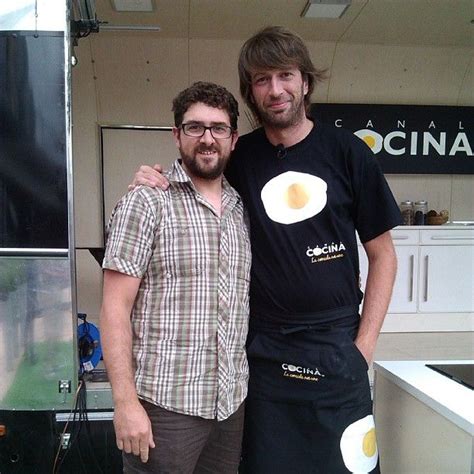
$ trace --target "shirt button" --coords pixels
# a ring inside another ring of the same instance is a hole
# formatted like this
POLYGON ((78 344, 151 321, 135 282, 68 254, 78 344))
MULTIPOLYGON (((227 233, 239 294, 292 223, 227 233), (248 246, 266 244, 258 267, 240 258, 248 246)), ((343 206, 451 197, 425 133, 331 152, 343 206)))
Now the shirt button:
POLYGON ((168 279, 172 277, 171 273, 167 272, 166 274, 166 278, 168 278, 168 279))
POLYGON ((182 228, 181 230, 181 234, 183 234, 183 235, 187 233, 187 229, 186 228, 182 228))

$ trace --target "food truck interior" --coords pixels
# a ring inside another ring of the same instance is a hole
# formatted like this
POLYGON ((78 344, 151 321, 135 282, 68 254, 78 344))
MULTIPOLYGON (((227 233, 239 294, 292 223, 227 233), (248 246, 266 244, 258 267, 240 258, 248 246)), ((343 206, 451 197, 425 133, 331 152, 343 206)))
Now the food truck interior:
MULTIPOLYGON (((121 456, 114 442, 112 397, 101 355, 99 318, 102 276, 100 265, 104 249, 104 229, 115 202, 124 194, 136 168, 142 163, 170 165, 177 153, 170 131, 172 126, 171 101, 177 92, 198 79, 223 83, 238 97, 237 56, 241 43, 255 31, 268 24, 282 23, 300 33, 306 39, 317 66, 330 69, 330 78, 314 92, 313 102, 469 106, 474 105, 472 49, 472 5, 469 1, 403 0, 398 7, 390 0, 356 0, 340 2, 348 5, 341 17, 312 19, 301 15, 316 1, 288 1, 187 0, 111 1, 107 0, 20 0, 0 4, 0 473, 59 472, 121 472, 121 456), (120 2, 127 8, 150 5, 151 11, 118 11, 120 2)), ((423 301, 413 302, 416 308, 389 311, 376 354, 377 360, 473 359, 472 329, 473 315, 472 300, 462 307, 423 310, 423 301)), ((434 210, 448 209, 450 224, 468 225, 474 221, 474 185, 472 174, 393 174, 386 176, 398 201, 427 199, 434 210)), ((256 124, 240 99, 241 114, 239 124, 241 134, 250 131, 256 124)), ((455 284, 466 295, 473 284, 472 260, 469 272, 455 284)), ((459 241, 464 255, 472 258, 472 242, 459 241)), ((409 241, 402 237, 400 256, 409 241)), ((408 260, 414 269, 419 261, 408 260)))

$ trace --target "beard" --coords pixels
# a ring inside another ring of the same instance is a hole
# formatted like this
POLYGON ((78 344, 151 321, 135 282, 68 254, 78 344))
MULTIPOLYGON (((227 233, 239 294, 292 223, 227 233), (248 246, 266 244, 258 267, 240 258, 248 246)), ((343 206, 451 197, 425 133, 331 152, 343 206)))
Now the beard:
POLYGON ((304 100, 303 86, 300 94, 294 97, 289 109, 282 112, 274 112, 263 107, 258 107, 258 115, 261 123, 278 129, 283 129, 291 127, 297 124, 306 116, 304 100))
POLYGON ((193 154, 191 155, 180 149, 180 154, 185 168, 191 176, 207 180, 214 180, 220 177, 223 173, 230 156, 230 152, 225 153, 213 146, 208 147, 203 145, 200 145, 195 149, 193 154), (197 152, 205 152, 207 151, 215 151, 218 155, 218 159, 212 165, 207 163, 203 160, 196 157, 197 152))

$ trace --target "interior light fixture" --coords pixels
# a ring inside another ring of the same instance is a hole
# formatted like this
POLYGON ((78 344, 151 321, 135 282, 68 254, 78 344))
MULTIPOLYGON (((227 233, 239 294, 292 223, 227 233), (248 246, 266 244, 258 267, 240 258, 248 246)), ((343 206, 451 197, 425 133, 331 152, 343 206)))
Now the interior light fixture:
POLYGON ((311 18, 340 18, 351 4, 351 0, 308 0, 306 5, 301 15, 302 17, 311 18))
POLYGON ((152 12, 154 9, 153 0, 111 0, 112 7, 118 12, 152 12))

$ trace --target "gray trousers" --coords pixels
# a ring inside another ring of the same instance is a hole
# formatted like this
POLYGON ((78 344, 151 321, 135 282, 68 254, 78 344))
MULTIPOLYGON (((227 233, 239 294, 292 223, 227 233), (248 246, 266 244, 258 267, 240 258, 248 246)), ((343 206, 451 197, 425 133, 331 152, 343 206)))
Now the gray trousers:
POLYGON ((211 420, 172 412, 147 402, 141 401, 151 421, 156 448, 150 450, 148 463, 142 463, 139 457, 132 454, 123 453, 124 473, 129 474, 147 473, 164 474, 202 474, 206 473, 219 474, 228 474, 237 473, 238 467, 240 461, 244 414, 244 403, 240 406, 238 410, 224 421, 211 420))

